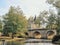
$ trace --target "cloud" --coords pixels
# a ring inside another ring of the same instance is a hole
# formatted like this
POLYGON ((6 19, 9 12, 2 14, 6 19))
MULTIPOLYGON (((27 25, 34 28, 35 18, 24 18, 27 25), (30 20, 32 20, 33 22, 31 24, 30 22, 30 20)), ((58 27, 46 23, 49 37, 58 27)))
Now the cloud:
POLYGON ((22 6, 21 4, 21 6, 23 10, 26 14, 27 15, 29 16, 30 15, 34 16, 35 14, 39 15, 39 12, 45 10, 49 9, 48 8, 47 3, 46 5, 45 0, 28 0, 24 1, 21 1, 22 6))

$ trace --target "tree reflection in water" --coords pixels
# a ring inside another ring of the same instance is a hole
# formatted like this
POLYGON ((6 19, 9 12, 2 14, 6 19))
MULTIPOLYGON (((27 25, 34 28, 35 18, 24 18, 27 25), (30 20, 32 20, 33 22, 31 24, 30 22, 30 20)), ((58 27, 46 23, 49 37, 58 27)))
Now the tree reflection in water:
MULTIPOLYGON (((6 45, 60 45, 60 44, 56 44, 48 43, 41 43, 43 42, 37 43, 24 43, 20 41, 7 41, 3 44, 6 45)), ((2 42, 1 45, 3 45, 2 42)))
POLYGON ((19 41, 10 41, 6 42, 6 45, 24 45, 24 43, 19 41))

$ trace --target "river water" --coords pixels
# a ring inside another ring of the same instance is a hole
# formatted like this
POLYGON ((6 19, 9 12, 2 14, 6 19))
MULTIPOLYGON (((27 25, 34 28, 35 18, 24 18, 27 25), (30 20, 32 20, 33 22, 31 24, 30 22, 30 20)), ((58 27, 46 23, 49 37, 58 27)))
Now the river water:
MULTIPOLYGON (((53 44, 51 42, 45 42, 45 40, 42 40, 42 39, 29 39, 23 42, 22 41, 10 41, 9 42, 7 41, 7 42, 6 41, 5 42, 0 41, 0 45, 60 45, 60 44, 53 44), (33 42, 33 41, 36 41, 36 42, 33 42), (44 42, 41 42, 41 41, 44 41, 44 42), (40 41, 40 42, 39 42, 40 41)), ((47 40, 46 41, 47 41, 47 40)))

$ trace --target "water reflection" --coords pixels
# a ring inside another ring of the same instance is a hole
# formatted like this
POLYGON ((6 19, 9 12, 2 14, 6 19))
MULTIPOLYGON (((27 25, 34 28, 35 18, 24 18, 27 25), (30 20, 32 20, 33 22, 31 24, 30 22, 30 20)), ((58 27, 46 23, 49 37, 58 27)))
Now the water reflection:
POLYGON ((24 45, 24 43, 19 41, 10 41, 6 42, 6 45, 24 45))
POLYGON ((60 44, 56 44, 48 43, 27 43, 24 45, 58 45, 60 44))
POLYGON ((0 45, 56 45, 60 45, 60 44, 56 44, 48 43, 24 43, 20 41, 5 41, 5 43, 3 44, 4 43, 0 41, 0 45))
POLYGON ((47 43, 25 43, 18 41, 14 41, 10 42, 6 42, 8 43, 5 45, 60 45, 58 44, 47 43))

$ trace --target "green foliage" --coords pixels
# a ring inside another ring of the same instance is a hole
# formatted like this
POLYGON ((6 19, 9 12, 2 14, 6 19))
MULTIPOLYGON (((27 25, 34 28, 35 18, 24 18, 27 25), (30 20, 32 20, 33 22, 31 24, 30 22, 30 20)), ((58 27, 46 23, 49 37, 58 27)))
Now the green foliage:
POLYGON ((3 23, 4 21, 4 30, 3 28, 4 35, 6 32, 6 36, 8 33, 14 33, 12 34, 20 32, 25 32, 27 29, 27 20, 24 15, 22 11, 19 7, 15 8, 11 6, 9 12, 5 15, 3 16, 4 20, 3 23))
POLYGON ((0 32, 2 32, 2 21, 0 19, 0 32))
POLYGON ((47 0, 48 3, 54 5, 56 7, 60 8, 60 0, 47 0))
MULTIPOLYGON (((38 24, 40 25, 38 26, 41 26, 45 24, 46 23, 47 23, 48 14, 47 16, 48 12, 44 10, 44 11, 41 12, 37 18, 35 22, 38 24)), ((43 26, 42 28, 44 28, 43 26)))
MULTIPOLYGON (((59 35, 60 31, 60 0, 47 0, 48 3, 54 5, 52 6, 56 7, 58 15, 57 13, 57 20, 56 18, 57 25, 56 23, 57 27, 57 31, 59 35)), ((54 20, 54 19, 53 18, 53 20, 54 20)))
POLYGON ((57 31, 59 35, 60 33, 60 16, 58 16, 57 23, 57 31))
POLYGON ((55 15, 51 14, 48 19, 48 22, 46 28, 50 29, 55 28, 57 28, 57 20, 56 22, 57 19, 55 15))

